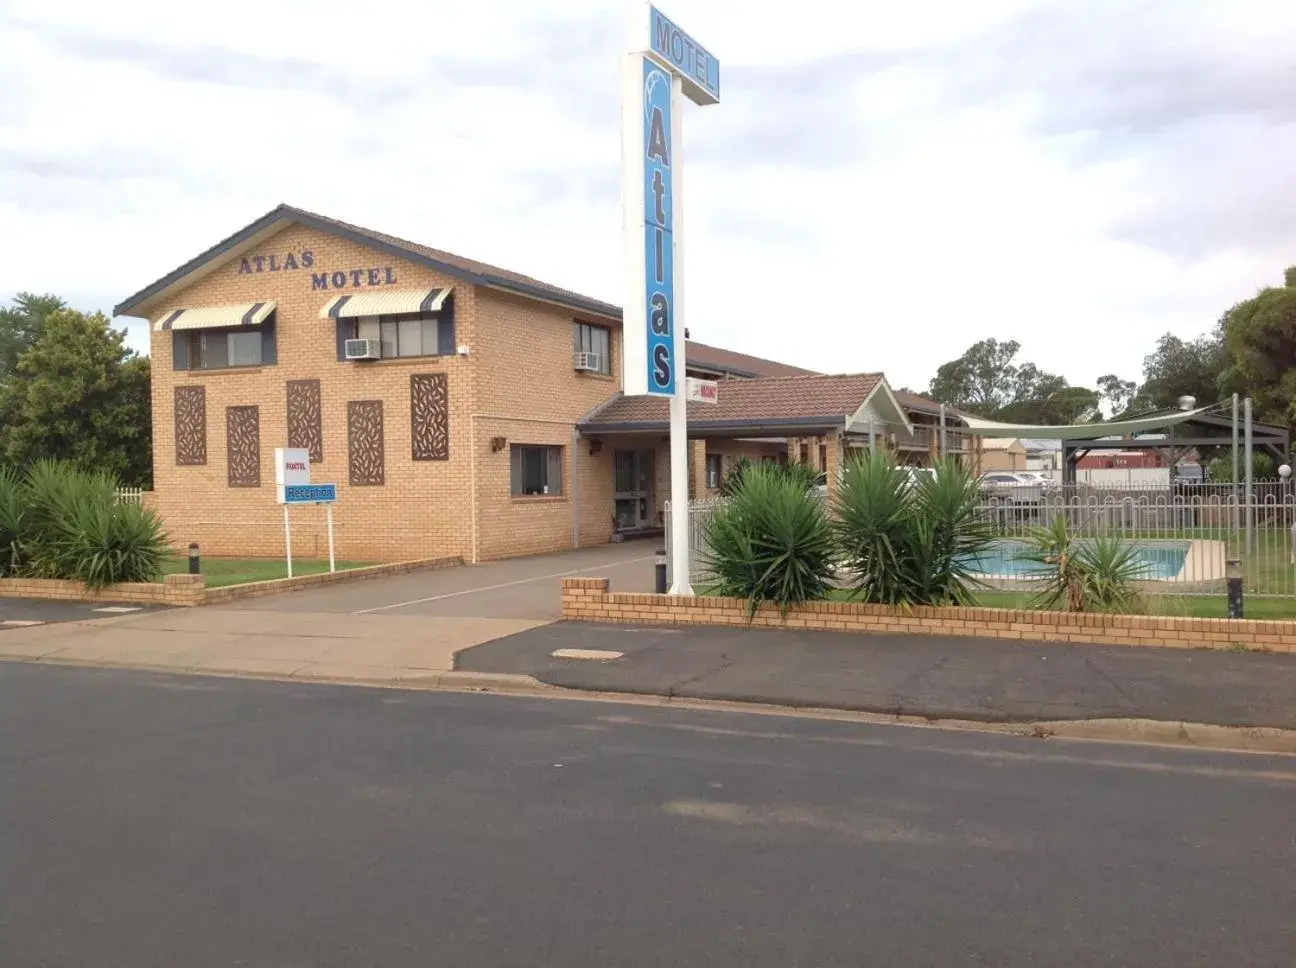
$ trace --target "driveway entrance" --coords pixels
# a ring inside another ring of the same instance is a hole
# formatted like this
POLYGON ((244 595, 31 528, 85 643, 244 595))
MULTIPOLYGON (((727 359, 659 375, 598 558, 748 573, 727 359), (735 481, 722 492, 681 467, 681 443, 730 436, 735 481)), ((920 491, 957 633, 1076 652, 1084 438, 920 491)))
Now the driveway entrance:
POLYGON ((651 592, 654 587, 654 556, 658 543, 642 540, 570 551, 396 576, 284 594, 232 604, 230 609, 284 612, 343 613, 358 615, 415 616, 530 620, 539 623, 560 619, 561 578, 580 575, 610 577, 614 591, 651 592))

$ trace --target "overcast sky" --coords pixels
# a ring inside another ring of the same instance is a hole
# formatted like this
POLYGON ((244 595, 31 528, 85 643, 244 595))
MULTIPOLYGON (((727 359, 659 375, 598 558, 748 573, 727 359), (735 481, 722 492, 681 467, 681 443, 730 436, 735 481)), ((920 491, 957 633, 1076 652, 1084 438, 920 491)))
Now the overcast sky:
MULTIPOLYGON (((1296 260, 1296 5, 1286 0, 807 0, 794 4, 749 0, 663 0, 662 9, 720 57, 724 102, 686 111, 687 324, 695 339, 836 373, 883 369, 895 386, 925 387, 936 367, 982 337, 1020 340, 1024 357, 1086 386, 1107 371, 1131 378, 1161 332, 1193 337, 1296 260), (796 22, 766 15, 794 10, 796 22)), ((20 290, 59 292, 81 309, 110 306, 282 202, 480 259, 620 304, 619 71, 628 4, 615 0, 345 0, 201 6, 142 0, 0 0, 0 301, 20 290)))

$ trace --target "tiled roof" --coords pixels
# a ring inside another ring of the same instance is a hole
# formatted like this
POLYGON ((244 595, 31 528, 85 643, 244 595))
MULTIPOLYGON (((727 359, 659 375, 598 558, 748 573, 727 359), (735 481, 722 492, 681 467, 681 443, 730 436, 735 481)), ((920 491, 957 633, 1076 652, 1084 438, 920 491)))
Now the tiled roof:
POLYGON ((818 375, 813 371, 689 340, 686 349, 686 360, 689 365, 696 365, 700 368, 714 369, 746 377, 780 377, 818 375))
MULTIPOLYGON (((753 426, 839 424, 859 408, 883 379, 882 374, 870 374, 801 376, 718 381, 718 401, 714 404, 689 403, 689 420, 698 424, 740 424, 753 426)), ((664 428, 669 424, 669 405, 666 399, 636 396, 617 396, 582 420, 582 427, 602 430, 621 424, 628 429, 650 429, 658 424, 664 428)))

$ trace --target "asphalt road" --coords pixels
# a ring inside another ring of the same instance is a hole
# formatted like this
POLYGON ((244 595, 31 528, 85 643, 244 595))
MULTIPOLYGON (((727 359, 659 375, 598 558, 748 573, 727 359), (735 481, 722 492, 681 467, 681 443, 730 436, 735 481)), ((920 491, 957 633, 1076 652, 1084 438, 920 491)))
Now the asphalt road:
POLYGON ((1296 729, 1296 655, 1035 642, 937 636, 842 633, 735 628, 638 628, 565 622, 534 628, 459 653, 456 667, 468 671, 528 674, 553 685, 576 689, 727 700, 995 722, 1029 722, 1080 719, 1133 718, 1232 726, 1296 729), (557 658, 553 653, 566 648, 624 654, 612 661, 557 658))
POLYGON ((1296 949, 1295 759, 1078 743, 590 702, 391 691, 15 665, 0 666, 0 965, 146 968, 400 966, 778 966, 1140 966, 1290 966, 1296 949))
POLYGON ((80 602, 34 599, 15 599, 5 598, 0 600, 0 632, 9 629, 34 625, 107 618, 114 615, 163 610, 165 606, 135 603, 80 602))

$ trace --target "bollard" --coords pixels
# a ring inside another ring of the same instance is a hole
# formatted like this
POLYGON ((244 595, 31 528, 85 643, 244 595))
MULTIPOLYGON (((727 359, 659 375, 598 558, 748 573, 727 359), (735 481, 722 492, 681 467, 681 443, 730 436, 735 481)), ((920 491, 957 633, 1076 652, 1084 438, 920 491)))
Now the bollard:
POLYGON ((1226 575, 1228 599, 1228 617, 1232 619, 1242 619, 1244 611, 1243 596, 1243 573, 1241 561, 1235 558, 1231 558, 1226 561, 1226 575))
POLYGON ((667 553, 665 549, 660 549, 656 552, 655 559, 656 579, 655 586, 657 594, 665 594, 667 590, 667 553))
POLYGON ((201 573, 200 565, 199 544, 195 542, 188 545, 188 573, 192 575, 197 575, 201 573))

